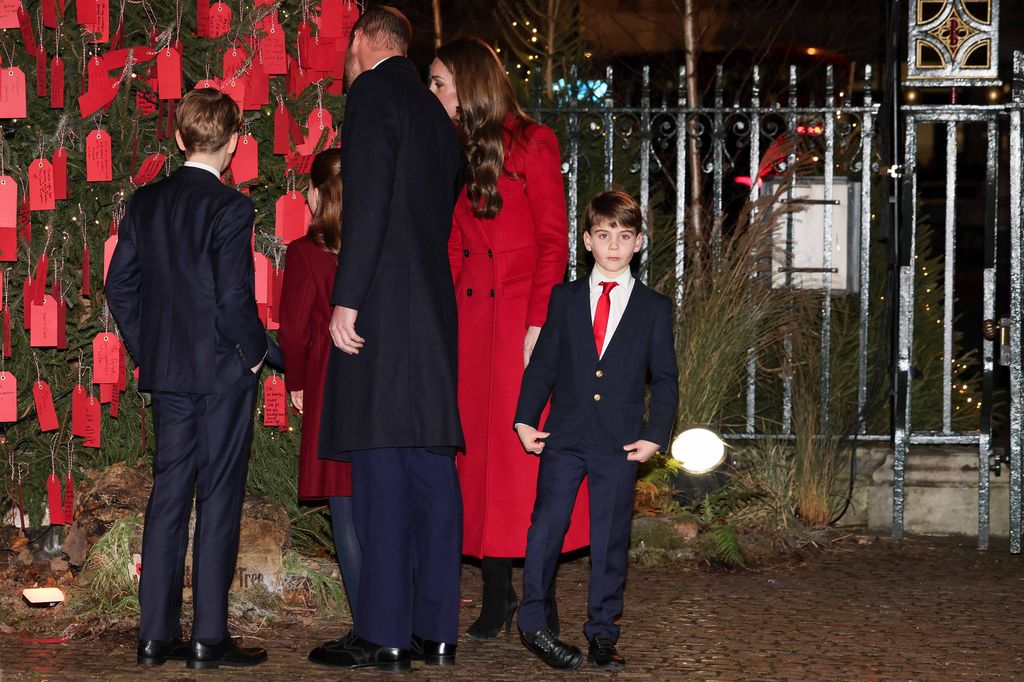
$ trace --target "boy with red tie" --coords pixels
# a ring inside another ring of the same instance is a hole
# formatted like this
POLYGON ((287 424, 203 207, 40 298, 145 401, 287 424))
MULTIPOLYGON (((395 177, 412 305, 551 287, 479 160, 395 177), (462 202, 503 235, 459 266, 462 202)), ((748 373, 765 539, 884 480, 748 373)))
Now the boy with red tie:
POLYGON ((622 610, 637 465, 667 446, 678 401, 678 373, 674 348, 672 302, 633 278, 629 263, 642 246, 642 214, 635 200, 621 192, 605 192, 592 199, 585 216, 584 246, 595 255, 595 267, 588 278, 557 286, 552 290, 547 319, 524 375, 514 423, 525 450, 541 456, 535 505, 528 534, 524 573, 524 595, 518 621, 522 643, 538 657, 553 668, 577 668, 583 658, 580 649, 557 639, 547 626, 547 597, 579 485, 586 475, 590 486, 591 568, 589 590, 589 619, 583 629, 590 643, 588 661, 601 668, 622 668, 625 662, 615 649, 620 629, 615 623, 622 610), (538 430, 540 416, 550 396, 551 408, 543 432, 538 430), (645 384, 651 389, 650 410, 644 404, 645 384))

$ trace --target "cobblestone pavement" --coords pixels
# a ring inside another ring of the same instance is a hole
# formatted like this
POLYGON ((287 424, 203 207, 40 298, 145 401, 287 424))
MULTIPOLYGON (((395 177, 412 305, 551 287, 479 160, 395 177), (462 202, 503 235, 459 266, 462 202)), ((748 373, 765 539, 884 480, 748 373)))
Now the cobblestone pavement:
MULTIPOLYGON (((1004 549, 978 553, 972 546, 917 540, 902 541, 851 539, 824 553, 790 560, 780 567, 738 572, 718 572, 666 567, 632 569, 619 645, 629 665, 617 678, 672 680, 907 680, 1016 679, 1024 676, 1024 624, 1020 606, 1024 592, 1024 557, 1008 555, 1004 549)), ((314 666, 305 661, 308 648, 347 629, 347 623, 316 622, 309 626, 263 629, 245 641, 268 646, 271 660, 258 668, 190 674, 181 662, 145 670, 134 665, 134 642, 128 633, 98 641, 49 645, 25 644, 15 635, 0 635, 0 680, 154 679, 302 680, 373 679, 382 676, 370 671, 338 671, 314 666)), ((449 670, 415 667, 415 678, 482 680, 566 679, 528 656, 515 637, 486 643, 462 641, 458 651, 459 666, 449 670)), ((558 579, 565 638, 582 645, 587 559, 564 564, 558 579)), ((479 598, 479 571, 467 566, 464 575, 464 596, 479 598)), ((476 617, 477 603, 462 610, 463 630, 476 617)), ((584 664, 576 675, 596 679, 609 678, 584 664)))

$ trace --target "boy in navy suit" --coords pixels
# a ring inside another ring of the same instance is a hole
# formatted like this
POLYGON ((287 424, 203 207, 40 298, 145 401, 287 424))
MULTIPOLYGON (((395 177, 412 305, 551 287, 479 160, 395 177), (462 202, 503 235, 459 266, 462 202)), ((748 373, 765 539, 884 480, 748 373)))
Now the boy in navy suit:
POLYGON ((622 610, 637 465, 667 446, 678 401, 678 373, 674 349, 672 302, 632 277, 629 261, 642 247, 642 213, 630 195, 606 191, 593 199, 586 212, 584 242, 596 261, 590 277, 554 287, 546 321, 524 374, 514 424, 525 450, 541 456, 534 510, 528 536, 524 570, 524 596, 518 618, 521 640, 529 650, 553 668, 576 668, 583 658, 580 649, 559 640, 547 627, 547 598, 578 489, 584 476, 588 476, 591 504, 591 568, 589 590, 589 617, 583 629, 590 643, 588 661, 601 668, 622 668, 625 662, 615 649, 620 629, 615 623, 622 610), (550 396, 551 408, 542 433, 536 428, 550 396), (645 384, 650 386, 650 410, 644 406, 645 384))
POLYGON ((141 607, 137 659, 139 665, 158 665, 170 660, 186 660, 188 668, 255 665, 267 659, 264 649, 242 649, 227 633, 227 595, 234 573, 251 440, 258 375, 271 347, 257 314, 251 242, 255 208, 249 198, 220 182, 235 149, 243 115, 231 98, 213 88, 187 92, 175 109, 176 139, 186 158, 184 165, 167 178, 137 190, 128 205, 105 283, 108 305, 120 327, 126 346, 140 367, 139 389, 151 392, 156 448, 153 458, 153 485, 145 517, 139 597, 141 607), (184 566, 193 496, 196 504, 192 580, 194 614, 191 643, 182 642, 180 619, 184 566))

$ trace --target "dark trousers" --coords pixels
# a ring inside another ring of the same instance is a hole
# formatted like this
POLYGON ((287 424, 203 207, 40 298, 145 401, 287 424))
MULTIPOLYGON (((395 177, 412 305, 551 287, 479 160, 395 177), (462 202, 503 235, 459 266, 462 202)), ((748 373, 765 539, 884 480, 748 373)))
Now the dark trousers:
POLYGON ((192 582, 194 616, 192 638, 213 642, 227 635, 227 596, 235 571, 241 516, 251 444, 258 376, 249 372, 232 385, 211 396, 153 391, 153 416, 156 446, 153 462, 153 486, 146 512, 142 552, 142 572, 139 594, 141 608, 139 638, 146 640, 167 640, 181 635, 180 620, 184 567, 193 494, 196 507, 196 523, 193 537, 192 582))
POLYGON ((614 622, 622 612, 637 464, 628 460, 624 451, 621 455, 595 452, 585 439, 574 446, 562 449, 545 449, 540 457, 535 505, 528 534, 524 570, 524 595, 519 612, 518 625, 523 632, 533 633, 547 627, 548 595, 556 570, 564 536, 568 528, 575 499, 583 478, 587 475, 590 495, 590 545, 591 564, 588 603, 590 617, 583 629, 589 641, 598 636, 617 641, 620 627, 614 622))
POLYGON ((456 643, 458 636, 462 518, 461 496, 453 457, 417 448, 380 448, 352 452, 354 520, 363 558, 354 630, 361 637, 381 646, 409 648, 412 634, 434 641, 456 643))

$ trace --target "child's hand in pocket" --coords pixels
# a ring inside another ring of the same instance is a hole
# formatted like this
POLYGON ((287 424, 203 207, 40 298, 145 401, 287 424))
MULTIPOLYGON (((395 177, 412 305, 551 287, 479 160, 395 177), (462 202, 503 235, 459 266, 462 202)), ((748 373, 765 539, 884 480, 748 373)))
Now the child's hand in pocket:
POLYGON ((659 444, 642 439, 626 445, 622 448, 628 452, 627 459, 631 461, 636 461, 642 463, 649 461, 654 454, 659 450, 659 444))

